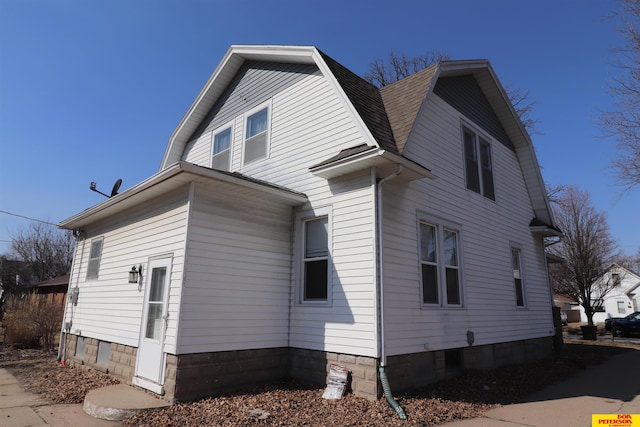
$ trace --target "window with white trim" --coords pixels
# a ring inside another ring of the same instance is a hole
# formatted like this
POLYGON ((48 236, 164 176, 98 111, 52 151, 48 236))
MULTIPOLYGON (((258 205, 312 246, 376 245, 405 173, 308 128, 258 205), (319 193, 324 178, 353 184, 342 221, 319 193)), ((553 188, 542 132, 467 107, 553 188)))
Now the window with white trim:
POLYGON ((230 169, 231 147, 232 133, 232 129, 230 126, 214 134, 213 141, 212 168, 220 170, 227 171, 230 169))
POLYGON ((329 220, 328 216, 322 216, 303 220, 303 257, 302 264, 303 298, 303 302, 318 301, 327 301, 329 289, 329 220))
POLYGON ((514 287, 516 303, 517 307, 525 307, 523 277, 521 265, 521 250, 518 248, 512 247, 511 250, 512 270, 513 274, 514 287))
POLYGON ((455 306, 461 306, 462 302, 461 293, 461 274, 459 249, 460 245, 459 232, 452 228, 433 222, 419 221, 420 243, 421 285, 422 304, 427 304, 455 306))
POLYGON ((269 133, 269 106, 265 106, 254 112, 250 112, 246 117, 245 124, 244 155, 244 165, 266 157, 268 153, 269 133))
POLYGON ((618 314, 626 314, 626 303, 623 301, 617 301, 617 304, 618 314))
POLYGON ((465 161, 466 183, 467 188, 492 200, 495 200, 495 193, 493 175, 493 168, 490 142, 485 138, 481 136, 467 127, 463 127, 464 151, 465 161))
POLYGON ((97 280, 98 278, 99 269, 102 252, 104 238, 100 237, 91 241, 91 245, 88 265, 87 270, 86 280, 97 280))

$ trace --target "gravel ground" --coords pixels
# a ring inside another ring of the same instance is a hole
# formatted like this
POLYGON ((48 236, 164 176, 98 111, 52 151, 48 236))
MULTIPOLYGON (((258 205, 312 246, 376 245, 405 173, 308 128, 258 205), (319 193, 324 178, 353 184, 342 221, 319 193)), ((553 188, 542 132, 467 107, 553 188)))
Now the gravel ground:
MULTIPOLYGON (((383 398, 373 402, 350 395, 335 401, 321 399, 323 388, 307 386, 290 381, 260 387, 240 393, 205 399, 190 403, 178 403, 164 409, 142 413, 125 420, 124 426, 370 426, 374 425, 397 426, 421 426, 436 425, 455 420, 477 417, 489 409, 501 405, 520 402, 529 394, 557 381, 571 376, 588 366, 602 362, 612 355, 631 350, 623 345, 607 341, 589 342, 581 341, 576 343, 567 342, 562 356, 528 364, 509 366, 486 372, 468 372, 457 378, 446 380, 414 392, 395 396, 408 416, 408 420, 402 421, 383 398)), ((63 366, 56 362, 54 354, 45 355, 36 350, 5 350, 0 350, 0 367, 6 368, 16 376, 27 390, 41 394, 53 403, 82 403, 84 396, 89 390, 119 382, 107 375, 79 367, 63 366)))

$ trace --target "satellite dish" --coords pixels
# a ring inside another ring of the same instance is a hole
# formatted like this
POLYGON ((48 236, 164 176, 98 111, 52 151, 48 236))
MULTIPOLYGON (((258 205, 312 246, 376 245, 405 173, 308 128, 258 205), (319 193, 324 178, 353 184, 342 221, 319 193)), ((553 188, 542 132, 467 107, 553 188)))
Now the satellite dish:
POLYGON ((112 190, 110 197, 112 197, 118 194, 118 191, 122 183, 122 179, 118 179, 115 183, 112 190))

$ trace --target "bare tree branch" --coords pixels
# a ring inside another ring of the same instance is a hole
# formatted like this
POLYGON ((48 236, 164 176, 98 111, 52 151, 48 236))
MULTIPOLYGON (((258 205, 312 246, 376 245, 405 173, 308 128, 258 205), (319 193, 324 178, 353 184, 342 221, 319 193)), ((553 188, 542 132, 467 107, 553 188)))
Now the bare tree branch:
POLYGON ((612 167, 616 174, 619 185, 623 188, 623 192, 629 191, 640 183, 640 32, 640 0, 619 0, 621 7, 617 15, 622 21, 619 30, 623 36, 626 44, 615 49, 618 58, 616 64, 619 74, 611 79, 610 90, 615 102, 614 109, 603 113, 599 120, 599 124, 604 131, 604 136, 613 138, 616 142, 617 156, 612 163, 612 167))
POLYGON ((11 235, 12 242, 11 247, 11 255, 25 263, 25 273, 29 282, 38 282, 69 273, 73 256, 74 240, 72 232, 59 230, 53 225, 43 222, 31 222, 28 227, 19 229, 11 235))

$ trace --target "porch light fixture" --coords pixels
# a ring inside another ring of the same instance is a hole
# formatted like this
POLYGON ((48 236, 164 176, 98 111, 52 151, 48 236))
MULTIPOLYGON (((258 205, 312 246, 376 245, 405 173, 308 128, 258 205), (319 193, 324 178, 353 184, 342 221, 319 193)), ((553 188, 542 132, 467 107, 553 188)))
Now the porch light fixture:
POLYGON ((141 278, 142 274, 142 265, 140 264, 137 269, 135 265, 133 266, 129 272, 129 283, 133 284, 134 283, 138 283, 141 278))

